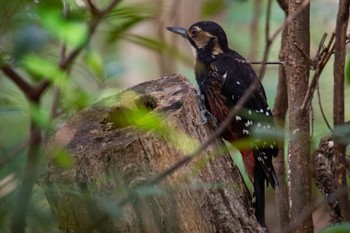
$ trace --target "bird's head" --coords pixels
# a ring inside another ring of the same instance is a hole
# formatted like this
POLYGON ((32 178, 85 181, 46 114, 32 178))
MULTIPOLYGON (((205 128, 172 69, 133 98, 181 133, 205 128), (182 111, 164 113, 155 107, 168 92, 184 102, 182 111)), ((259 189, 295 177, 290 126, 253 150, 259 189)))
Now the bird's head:
POLYGON ((167 27, 168 30, 175 33, 180 35, 186 39, 190 43, 197 55, 199 50, 205 51, 205 52, 213 55, 217 55, 224 52, 228 49, 228 43, 226 35, 224 31, 220 25, 214 22, 210 21, 202 21, 196 23, 192 25, 187 29, 179 27, 167 27))

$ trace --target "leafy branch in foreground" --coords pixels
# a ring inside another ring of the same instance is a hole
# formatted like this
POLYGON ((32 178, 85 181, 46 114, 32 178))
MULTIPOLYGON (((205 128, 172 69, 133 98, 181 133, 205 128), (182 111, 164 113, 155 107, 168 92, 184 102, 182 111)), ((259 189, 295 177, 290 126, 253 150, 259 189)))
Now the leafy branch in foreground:
MULTIPOLYGON (((11 224, 11 231, 13 232, 20 233, 25 232, 26 221, 25 221, 29 205, 32 195, 32 191, 36 176, 37 176, 42 155, 42 126, 32 117, 30 121, 30 132, 28 142, 27 160, 22 181, 17 193, 15 206, 11 224)), ((82 41, 73 48, 70 52, 66 54, 66 45, 62 45, 62 53, 56 69, 65 72, 69 72, 70 67, 72 66, 77 57, 81 52, 89 43, 98 26, 106 15, 113 10, 119 1, 120 0, 113 0, 103 9, 99 9, 89 0, 85 1, 91 16, 87 24, 87 32, 82 41)), ((45 73, 42 78, 42 81, 37 84, 31 84, 21 75, 7 62, 2 59, 0 64, 0 68, 6 77, 10 80, 20 89, 27 99, 31 106, 40 106, 44 92, 52 85, 52 73, 45 73)), ((38 3, 37 7, 41 7, 40 3, 38 3)), ((33 110, 30 115, 33 115, 33 110)), ((31 76, 30 72, 28 75, 31 76)))

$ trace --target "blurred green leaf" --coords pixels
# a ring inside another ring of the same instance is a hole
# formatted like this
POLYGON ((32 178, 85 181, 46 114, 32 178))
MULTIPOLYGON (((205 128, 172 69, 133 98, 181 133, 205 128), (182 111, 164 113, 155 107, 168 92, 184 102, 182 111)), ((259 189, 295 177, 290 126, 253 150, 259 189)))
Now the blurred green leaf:
POLYGON ((203 4, 202 9, 201 15, 204 17, 211 17, 219 13, 228 7, 230 1, 224 0, 205 0, 203 4))
POLYGON ((138 23, 144 20, 146 18, 138 17, 134 17, 122 21, 112 28, 113 29, 109 31, 108 41, 111 42, 113 42, 120 38, 120 35, 125 32, 132 27, 138 23))
POLYGON ((54 83, 56 85, 62 88, 66 87, 68 83, 68 79, 66 74, 61 70, 58 68, 56 62, 48 59, 47 58, 45 59, 41 57, 33 55, 28 55, 24 58, 23 62, 25 69, 34 77, 35 77, 40 80, 41 79, 47 79, 54 83))
POLYGON ((148 4, 146 5, 138 4, 136 5, 120 6, 114 9, 107 17, 112 18, 117 18, 118 20, 122 19, 135 18, 141 18, 145 19, 154 17, 157 12, 156 13, 155 7, 151 6, 148 4))
POLYGON ((54 163, 58 166, 64 169, 69 169, 69 168, 73 167, 74 163, 72 162, 74 162, 71 155, 65 150, 61 148, 54 148, 56 149, 52 150, 53 155, 52 156, 52 162, 54 163))
POLYGON ((87 40, 87 36, 88 32, 87 30, 87 26, 84 21, 78 20, 69 20, 64 18, 60 10, 50 10, 41 12, 41 16, 42 18, 41 22, 44 27, 54 36, 58 39, 72 46, 78 46, 82 44, 87 40))
POLYGON ((47 108, 40 106, 32 104, 31 103, 30 108, 31 117, 42 129, 49 130, 51 126, 51 122, 49 110, 47 108))
POLYGON ((61 104, 64 109, 68 111, 74 111, 81 110, 86 107, 90 105, 91 101, 89 93, 84 90, 80 88, 74 87, 69 87, 71 86, 68 87, 61 90, 62 92, 61 104))
POLYGON ((193 64, 193 61, 191 57, 191 59, 187 56, 182 53, 178 48, 175 48, 171 46, 156 39, 151 38, 132 34, 123 34, 122 37, 128 41, 135 44, 142 46, 155 51, 160 52, 164 51, 171 55, 174 59, 176 58, 186 64, 193 64))
POLYGON ((154 17, 155 13, 155 8, 148 5, 143 5, 137 4, 139 5, 133 5, 118 7, 107 16, 114 20, 113 25, 108 33, 109 42, 113 42, 119 39, 121 34, 124 33, 137 24, 145 21, 154 17))
POLYGON ((88 49, 86 53, 84 55, 84 60, 88 67, 97 78, 101 81, 105 80, 104 79, 105 74, 104 73, 103 60, 101 56, 97 51, 92 49, 88 49))
POLYGON ((320 231, 320 233, 346 233, 350 232, 350 223, 341 223, 343 224, 338 224, 334 226, 328 227, 320 231))
POLYGON ((346 62, 345 75, 346 80, 348 85, 350 85, 350 58, 348 58, 346 62))

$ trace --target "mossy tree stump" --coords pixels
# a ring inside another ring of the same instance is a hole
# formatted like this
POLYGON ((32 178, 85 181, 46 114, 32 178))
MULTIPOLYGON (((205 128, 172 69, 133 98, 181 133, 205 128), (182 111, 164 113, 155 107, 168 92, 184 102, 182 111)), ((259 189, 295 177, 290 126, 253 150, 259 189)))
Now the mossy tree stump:
POLYGON ((169 168, 183 158, 185 154, 207 140, 215 128, 210 121, 203 125, 196 90, 183 76, 173 75, 137 85, 100 104, 79 113, 55 133, 51 138, 47 151, 49 163, 48 171, 40 177, 40 183, 44 188, 49 203, 62 231, 67 232, 194 232, 202 233, 211 232, 266 232, 259 225, 251 211, 250 196, 239 171, 232 160, 222 140, 218 139, 211 143, 210 148, 157 184, 150 186, 139 186, 146 181, 169 168), (72 161, 65 166, 62 165, 61 156, 72 161), (134 117, 135 106, 141 109, 134 117), (144 119, 158 119, 162 122, 154 122, 144 119), (123 206, 118 205, 123 202, 123 206))

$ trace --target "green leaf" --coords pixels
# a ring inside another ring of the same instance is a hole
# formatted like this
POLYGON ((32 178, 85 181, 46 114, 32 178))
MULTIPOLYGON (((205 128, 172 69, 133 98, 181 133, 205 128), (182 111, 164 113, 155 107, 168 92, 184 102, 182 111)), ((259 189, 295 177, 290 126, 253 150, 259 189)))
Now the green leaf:
POLYGON ((63 88, 67 87, 69 81, 67 76, 63 71, 59 69, 55 61, 50 60, 46 58, 46 59, 33 55, 28 55, 24 58, 23 63, 24 67, 31 75, 37 79, 41 80, 42 79, 47 79, 51 81, 53 83, 61 88, 63 88))
POLYGON ((48 109, 44 107, 32 104, 31 103, 30 108, 31 118, 42 128, 48 130, 51 128, 51 123, 50 114, 48 109))
POLYGON ((53 152, 52 161, 58 166, 64 169, 68 169, 73 167, 74 163, 72 162, 74 162, 71 155, 65 150, 61 148, 55 148, 51 151, 53 152))
POLYGON ((334 226, 328 227, 320 231, 320 233, 346 233, 350 232, 350 223, 344 223, 342 224, 338 224, 334 226))
POLYGON ((103 81, 105 76, 104 72, 103 61, 102 57, 101 56, 96 50, 90 49, 85 53, 84 58, 84 60, 88 67, 92 72, 100 81, 103 81))
POLYGON ((219 13, 228 7, 228 1, 224 0, 207 0, 203 3, 201 15, 204 17, 211 17, 219 13))
POLYGON ((157 52, 161 52, 164 51, 171 55, 173 58, 177 58, 178 59, 186 64, 191 64, 192 66, 193 62, 191 58, 190 60, 185 54, 181 53, 179 49, 170 46, 164 42, 159 41, 159 40, 148 37, 141 36, 132 34, 123 34, 122 37, 127 40, 127 41, 147 48, 153 50, 157 52))
POLYGON ((346 82, 349 86, 350 84, 350 58, 348 58, 346 62, 345 75, 346 81, 348 82, 346 82))
POLYGON ((63 41, 69 45, 76 47, 81 45, 87 41, 87 34, 88 36, 87 25, 83 21, 75 20, 71 20, 65 19, 60 11, 56 10, 49 10, 40 13, 42 18, 41 22, 44 27, 54 36, 59 40, 63 41))

